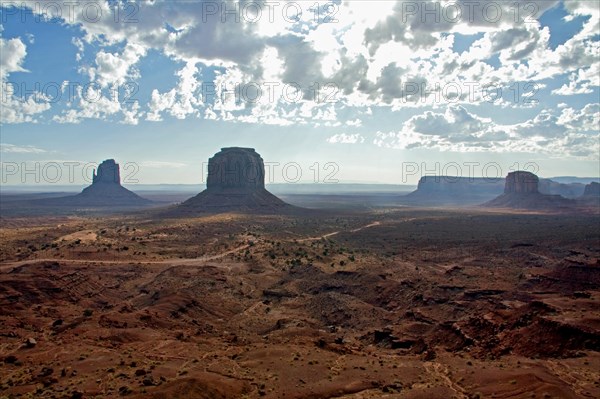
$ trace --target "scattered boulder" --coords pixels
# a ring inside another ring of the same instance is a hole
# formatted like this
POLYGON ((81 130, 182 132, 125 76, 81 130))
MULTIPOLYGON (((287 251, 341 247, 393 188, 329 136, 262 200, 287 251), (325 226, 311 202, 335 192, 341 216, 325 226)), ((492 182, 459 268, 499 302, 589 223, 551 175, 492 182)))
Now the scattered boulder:
POLYGON ((125 386, 121 386, 118 390, 119 394, 123 396, 129 395, 132 391, 129 387, 125 386))
POLYGON ((5 364, 15 364, 17 361, 18 360, 16 356, 12 355, 8 355, 10 356, 6 356, 3 361, 4 361, 5 364))
POLYGON ((39 374, 38 375, 39 378, 46 377, 52 375, 54 372, 55 371, 51 368, 47 367, 43 367, 39 374))
POLYGON ((144 376, 146 375, 146 371, 143 369, 137 369, 135 372, 135 376, 144 376))
POLYGON ((145 377, 142 382, 143 385, 146 386, 151 386, 155 385, 155 383, 153 378, 150 374, 150 376, 145 377))

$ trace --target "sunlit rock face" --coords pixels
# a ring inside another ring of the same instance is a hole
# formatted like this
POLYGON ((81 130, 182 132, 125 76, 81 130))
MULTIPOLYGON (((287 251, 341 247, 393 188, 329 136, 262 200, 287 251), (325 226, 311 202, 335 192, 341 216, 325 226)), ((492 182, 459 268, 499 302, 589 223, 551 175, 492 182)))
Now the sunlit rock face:
POLYGON ((539 179, 538 176, 530 172, 522 171, 515 171, 517 172, 512 172, 507 175, 505 183, 505 187, 504 194, 513 193, 539 193, 538 187, 539 183, 539 179))
POLYGON ((178 212, 188 213, 241 211, 262 212, 274 213, 294 208, 278 198, 265 189, 265 171, 263 159, 253 148, 229 147, 231 148, 223 148, 209 160, 207 182, 207 189, 178 206, 178 212))

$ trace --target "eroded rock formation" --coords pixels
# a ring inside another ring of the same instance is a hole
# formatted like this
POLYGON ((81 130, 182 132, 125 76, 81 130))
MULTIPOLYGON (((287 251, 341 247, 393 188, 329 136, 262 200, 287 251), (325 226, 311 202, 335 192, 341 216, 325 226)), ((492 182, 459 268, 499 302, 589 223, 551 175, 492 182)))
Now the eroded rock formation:
POLYGON ((534 174, 530 172, 524 171, 516 171, 508 174, 505 181, 505 187, 504 192, 505 194, 512 193, 539 193, 538 186, 539 182, 539 178, 534 174))
POLYGON ((234 190, 244 192, 250 192, 265 188, 264 179, 265 175, 263 158, 252 148, 230 147, 232 148, 222 148, 221 151, 209 159, 207 183, 207 189, 212 191, 221 190, 234 190))
POLYGON ((590 182, 592 183, 586 185, 584 191, 583 196, 586 197, 600 197, 600 183, 596 182, 590 182))
POLYGON ((113 159, 109 159, 102 162, 94 172, 93 177, 92 184, 102 183, 111 183, 120 184, 120 173, 119 166, 113 159))
POLYGON ((508 174, 505 181, 505 188, 503 194, 488 202, 482 205, 487 207, 538 210, 569 210, 575 206, 575 201, 558 195, 550 195, 539 193, 539 180, 538 176, 530 172, 522 171, 516 171, 508 174))
POLYGON ((265 172, 263 159, 253 148, 232 147, 223 148, 209 160, 208 169, 207 186, 206 190, 181 204, 177 209, 186 212, 213 212, 246 210, 259 211, 271 211, 292 207, 269 192, 265 188, 265 172))
POLYGON ((94 172, 92 178, 92 184, 84 189, 81 193, 73 196, 62 197, 39 200, 43 205, 65 207, 89 207, 94 208, 98 207, 102 208, 107 207, 121 207, 144 206, 149 205, 153 202, 137 195, 120 184, 120 176, 119 165, 113 159, 109 159, 102 162, 94 172))
POLYGON ((402 203, 420 205, 476 205, 494 198, 503 192, 504 183, 504 179, 498 178, 478 178, 447 176, 430 176, 422 176, 418 183, 417 190, 401 198, 402 203))
POLYGON ((597 182, 592 182, 589 184, 585 185, 583 195, 578 198, 577 201, 580 206, 591 209, 595 209, 596 212, 600 212, 600 184, 597 182))

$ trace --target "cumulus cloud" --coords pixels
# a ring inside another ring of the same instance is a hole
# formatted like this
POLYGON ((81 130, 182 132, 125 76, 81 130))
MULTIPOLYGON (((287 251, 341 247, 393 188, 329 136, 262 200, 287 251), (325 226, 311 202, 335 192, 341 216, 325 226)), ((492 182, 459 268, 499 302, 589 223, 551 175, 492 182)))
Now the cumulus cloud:
POLYGON ((480 117, 459 106, 448 106, 445 113, 426 112, 411 118, 404 123, 400 131, 394 132, 377 132, 373 141, 376 146, 402 149, 421 148, 430 148, 446 151, 468 152, 477 151, 508 152, 534 152, 560 156, 584 157, 598 160, 600 147, 597 135, 597 128, 600 117, 599 104, 589 104, 578 111, 567 107, 558 116, 547 110, 543 110, 533 118, 524 122, 511 125, 501 125, 489 119, 480 117))
MULTIPOLYGON (((76 123, 86 118, 120 117, 123 123, 135 124, 141 118, 157 122, 168 116, 180 119, 191 117, 276 125, 311 124, 318 126, 354 125, 355 116, 340 111, 345 108, 389 107, 394 111, 409 107, 416 108, 454 104, 480 104, 486 101, 480 92, 472 93, 467 85, 473 83, 509 86, 513 83, 568 76, 569 82, 554 91, 555 95, 589 94, 598 87, 600 43, 594 37, 600 28, 598 8, 585 1, 565 1, 564 6, 570 17, 586 16, 582 30, 553 50, 549 45, 552 32, 537 21, 544 12, 558 4, 558 0, 528 1, 501 0, 489 3, 466 1, 340 1, 331 9, 324 6, 315 11, 306 2, 295 3, 303 12, 292 18, 295 8, 283 13, 287 3, 276 6, 265 1, 199 2, 179 2, 172 4, 150 1, 131 4, 85 0, 79 6, 80 11, 88 1, 101 8, 100 19, 92 21, 79 11, 64 23, 79 26, 85 37, 73 41, 80 61, 84 50, 98 48, 89 66, 81 68, 102 87, 143 78, 137 70, 140 63, 153 49, 185 65, 177 74, 178 80, 170 90, 152 89, 149 101, 117 106, 107 94, 99 103, 107 107, 103 112, 96 105, 80 104, 56 117, 56 121, 76 123), (240 101, 223 89, 228 85, 249 83, 275 86, 273 98, 262 97, 256 101, 240 101), (454 51, 456 37, 476 35, 477 39, 464 51, 454 51), (217 88, 211 101, 206 101, 201 90, 202 77, 217 88), (326 87, 334 87, 336 92, 335 107, 323 102, 323 96, 329 96, 326 87), (462 90, 457 99, 442 92, 451 85, 458 85, 462 90), (299 94, 298 100, 289 103, 284 94, 299 94), (294 90, 284 93, 285 86, 294 85, 294 90), (336 23, 325 23, 328 16, 336 23)), ((411 121, 414 134, 429 134, 417 130, 460 117, 458 108, 448 107, 450 115, 432 115, 411 121)), ((497 138, 502 134, 485 130, 486 121, 456 119, 447 128, 464 124, 468 129, 478 127, 497 138)), ((475 131, 467 130, 445 138, 453 142, 462 140, 483 142, 475 131)), ((22 68, 22 60, 16 51, 9 68, 22 68)), ((513 106, 527 106, 523 101, 513 106)))
POLYGON ((176 87, 165 93, 161 93, 155 89, 152 91, 151 100, 149 106, 150 110, 147 115, 147 119, 151 121, 158 121, 162 120, 161 113, 166 112, 179 119, 183 119, 188 115, 199 115, 198 109, 202 102, 201 84, 197 78, 199 71, 195 62, 190 62, 177 73, 179 80, 176 87))
POLYGON ((96 55, 95 62, 96 66, 89 69, 88 72, 91 80, 99 83, 103 87, 110 85, 123 85, 129 79, 134 79, 139 77, 139 73, 133 68, 146 53, 146 49, 141 45, 133 43, 128 43, 122 52, 118 53, 110 53, 100 50, 96 55))
MULTIPOLYGON (((135 111, 135 102, 129 111, 119 103, 118 92, 112 90, 110 96, 105 95, 101 88, 90 85, 85 86, 75 85, 75 100, 71 107, 60 114, 53 116, 54 121, 60 123, 77 124, 86 119, 100 119, 109 120, 110 117, 122 113, 125 108, 127 112, 135 111)), ((137 123, 137 119, 130 114, 125 116, 135 124, 137 123)), ((63 92, 69 89, 67 84, 63 84, 63 92)))
POLYGON ((16 72, 29 72, 22 66, 27 54, 27 47, 20 38, 5 39, 0 36, 0 66, 0 94, 1 102, 0 123, 11 124, 29 122, 36 122, 36 115, 44 112, 50 109, 49 99, 41 93, 36 91, 28 95, 18 92, 13 85, 8 79, 10 74, 16 72))
POLYGON ((569 83, 562 86, 558 89, 553 90, 552 94, 564 95, 564 96, 580 94, 588 94, 593 93, 594 87, 600 87, 600 62, 597 62, 588 68, 581 68, 576 72, 569 74, 569 83))
POLYGON ((0 37, 0 53, 3 57, 0 57, 0 79, 6 79, 8 75, 13 72, 26 72, 22 65, 27 54, 26 45, 22 42, 20 38, 15 38, 6 40, 0 37))
POLYGON ((562 110, 557 122, 573 130, 577 130, 583 132, 587 132, 591 134, 598 134, 598 130, 600 126, 600 104, 596 103, 594 104, 588 104, 580 110, 576 110, 570 107, 567 107, 562 110))

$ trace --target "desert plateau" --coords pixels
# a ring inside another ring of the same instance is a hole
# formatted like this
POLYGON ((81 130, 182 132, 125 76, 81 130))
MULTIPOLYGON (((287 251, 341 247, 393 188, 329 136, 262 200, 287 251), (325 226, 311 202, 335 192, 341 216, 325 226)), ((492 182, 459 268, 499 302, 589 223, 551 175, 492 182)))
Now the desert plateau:
POLYGON ((248 149, 221 150, 210 162, 222 161, 227 168, 215 168, 206 191, 180 204, 147 209, 144 204, 127 214, 89 214, 74 208, 71 216, 23 216, 18 213, 2 217, 0 259, 0 355, 1 363, 0 397, 5 398, 434 398, 591 398, 600 397, 600 215, 591 208, 565 208, 562 196, 557 208, 547 208, 558 197, 538 193, 538 177, 523 171, 508 176, 501 206, 437 207, 379 206, 369 210, 304 208, 287 204, 265 190, 260 157, 248 149), (259 173, 251 185, 239 173, 220 174, 246 159, 249 153, 259 173))

